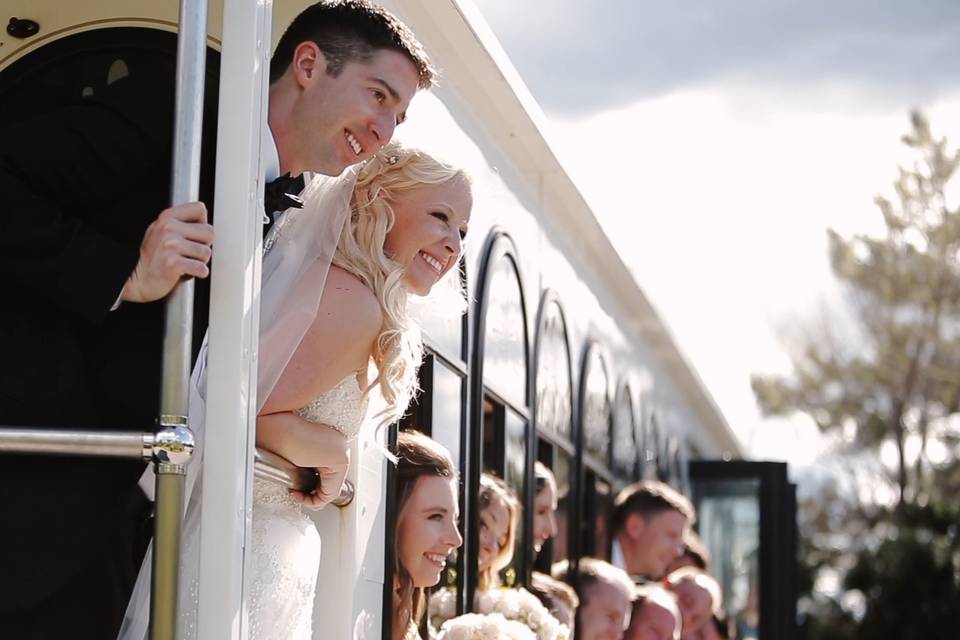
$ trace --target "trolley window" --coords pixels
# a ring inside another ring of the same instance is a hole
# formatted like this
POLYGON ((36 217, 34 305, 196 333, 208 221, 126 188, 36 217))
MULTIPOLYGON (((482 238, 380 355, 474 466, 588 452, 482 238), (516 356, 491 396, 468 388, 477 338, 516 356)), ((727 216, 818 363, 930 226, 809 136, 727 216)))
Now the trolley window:
POLYGON ((613 465, 616 476, 621 485, 628 484, 637 479, 639 465, 638 460, 638 446, 635 438, 636 426, 635 413, 631 388, 626 384, 622 384, 618 393, 614 412, 613 427, 612 449, 613 465))
POLYGON ((597 462, 605 467, 609 465, 610 455, 611 406, 608 390, 608 377, 606 364, 596 345, 590 345, 584 360, 581 402, 581 422, 586 452, 597 462))

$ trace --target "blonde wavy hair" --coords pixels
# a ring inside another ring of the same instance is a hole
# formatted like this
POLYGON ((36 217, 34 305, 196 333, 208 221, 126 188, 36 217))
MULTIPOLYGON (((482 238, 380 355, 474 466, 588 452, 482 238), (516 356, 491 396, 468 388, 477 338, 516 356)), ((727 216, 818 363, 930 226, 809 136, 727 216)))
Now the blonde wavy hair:
POLYGON ((494 500, 501 500, 508 514, 508 525, 504 541, 488 567, 479 571, 477 587, 481 592, 499 586, 499 572, 509 566, 512 561, 521 518, 522 507, 515 491, 503 480, 489 473, 485 472, 481 474, 478 498, 480 512, 484 511, 494 500))
MULTIPOLYGON (((397 220, 394 208, 405 192, 427 185, 439 185, 462 179, 469 187, 470 181, 465 172, 438 160, 420 150, 390 143, 361 166, 351 200, 351 216, 341 236, 332 263, 359 278, 377 296, 383 315, 383 322, 371 356, 378 370, 378 378, 370 383, 368 390, 378 384, 388 406, 383 415, 389 422, 400 418, 418 389, 417 372, 422 359, 423 349, 420 330, 409 316, 407 309, 408 292, 404 282, 403 266, 391 259, 384 250, 385 239, 397 220)), ((448 276, 458 277, 454 268, 448 276)))

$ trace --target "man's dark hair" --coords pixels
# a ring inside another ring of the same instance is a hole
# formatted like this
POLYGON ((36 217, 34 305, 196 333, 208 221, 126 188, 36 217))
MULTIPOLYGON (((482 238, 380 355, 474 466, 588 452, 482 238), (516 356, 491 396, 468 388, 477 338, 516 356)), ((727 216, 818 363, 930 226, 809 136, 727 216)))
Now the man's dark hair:
POLYGON ((613 529, 615 533, 620 533, 629 515, 635 513, 641 516, 646 521, 662 513, 669 511, 677 511, 686 517, 690 525, 695 521, 695 512, 693 506, 687 498, 667 484, 656 481, 641 481, 625 487, 615 498, 613 516, 613 529))
POLYGON ((291 23, 282 36, 272 57, 270 67, 270 80, 271 84, 284 75, 292 60, 295 49, 302 43, 308 41, 314 42, 323 53, 329 75, 337 77, 348 62, 368 62, 378 50, 392 50, 405 55, 417 69, 420 89, 432 87, 436 72, 420 43, 409 28, 385 9, 366 0, 338 0, 317 2, 303 10, 291 23))

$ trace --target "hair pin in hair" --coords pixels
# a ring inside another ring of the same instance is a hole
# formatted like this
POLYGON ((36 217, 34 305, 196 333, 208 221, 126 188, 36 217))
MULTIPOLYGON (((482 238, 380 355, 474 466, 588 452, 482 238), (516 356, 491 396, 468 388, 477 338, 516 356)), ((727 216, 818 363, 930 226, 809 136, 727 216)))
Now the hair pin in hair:
POLYGON ((399 161, 399 156, 397 155, 390 155, 385 158, 385 162, 389 165, 394 165, 398 163, 399 161))

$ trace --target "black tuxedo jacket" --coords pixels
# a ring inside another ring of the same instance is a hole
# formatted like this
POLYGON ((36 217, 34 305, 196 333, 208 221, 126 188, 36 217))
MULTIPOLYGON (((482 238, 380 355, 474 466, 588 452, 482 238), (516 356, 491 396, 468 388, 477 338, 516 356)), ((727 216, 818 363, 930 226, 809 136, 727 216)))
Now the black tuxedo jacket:
MULTIPOLYGON (((115 312, 110 310, 138 259, 140 242, 147 227, 169 203, 174 93, 173 55, 142 61, 129 75, 93 95, 0 130, 0 425, 138 430, 154 429, 159 406, 164 301, 147 304, 123 303, 115 312)), ((43 602, 80 572, 91 570, 90 558, 129 539, 135 527, 129 506, 138 494, 136 483, 145 465, 128 461, 0 455, 0 613, 24 610, 43 602)), ((212 206, 216 83, 208 81, 200 200, 212 206)), ((194 356, 207 323, 208 288, 205 280, 196 282, 194 356)))

